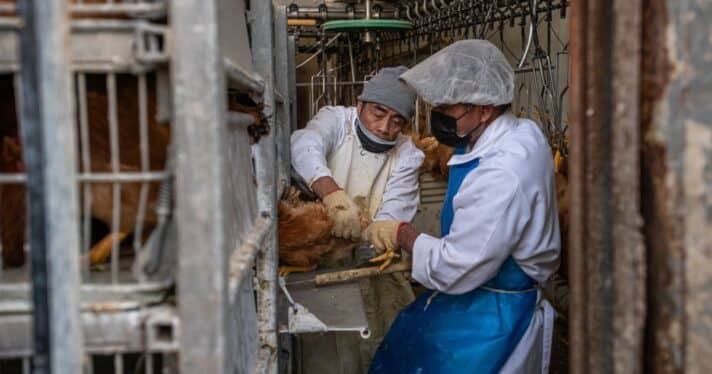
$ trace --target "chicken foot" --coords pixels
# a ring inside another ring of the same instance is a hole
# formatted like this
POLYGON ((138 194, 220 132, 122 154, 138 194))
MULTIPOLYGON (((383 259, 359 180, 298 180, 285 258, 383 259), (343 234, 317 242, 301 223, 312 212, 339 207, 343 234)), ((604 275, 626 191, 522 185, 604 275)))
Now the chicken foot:
POLYGON ((394 258, 398 258, 401 256, 393 250, 389 249, 380 255, 369 260, 369 262, 374 263, 383 262, 379 266, 379 271, 385 270, 392 262, 394 258))
POLYGON ((120 242, 129 234, 125 232, 118 232, 116 233, 112 233, 107 235, 100 241, 91 248, 89 252, 89 261, 91 265, 95 265, 100 264, 106 262, 111 254, 113 247, 114 241, 121 243, 120 242))
POLYGON ((317 267, 317 265, 313 265, 309 266, 280 266, 279 269, 279 276, 284 277, 292 273, 298 273, 309 272, 315 270, 317 267))

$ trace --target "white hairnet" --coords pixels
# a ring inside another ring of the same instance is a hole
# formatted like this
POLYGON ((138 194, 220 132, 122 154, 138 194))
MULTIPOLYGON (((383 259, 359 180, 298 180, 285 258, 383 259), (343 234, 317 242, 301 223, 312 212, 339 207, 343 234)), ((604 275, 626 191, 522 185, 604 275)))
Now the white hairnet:
POLYGON ((511 103, 513 99, 514 83, 514 72, 512 67, 498 48, 486 40, 463 40, 452 44, 429 57, 400 76, 400 78, 413 88, 425 101, 432 105, 453 104, 500 105, 511 103))

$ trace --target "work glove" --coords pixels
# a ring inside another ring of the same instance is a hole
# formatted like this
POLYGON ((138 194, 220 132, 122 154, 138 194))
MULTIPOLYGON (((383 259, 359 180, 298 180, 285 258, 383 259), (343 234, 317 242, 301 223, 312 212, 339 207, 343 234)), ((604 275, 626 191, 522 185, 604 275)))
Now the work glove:
POLYGON ((323 197, 322 200, 327 209, 327 213, 333 222, 332 231, 332 235, 339 238, 355 240, 360 237, 361 229, 359 214, 359 208, 354 202, 344 191, 339 189, 323 197))
POLYGON ((399 227, 404 222, 392 220, 379 220, 373 222, 367 227, 362 236, 362 239, 371 243, 379 252, 392 251, 397 248, 397 236, 399 227))

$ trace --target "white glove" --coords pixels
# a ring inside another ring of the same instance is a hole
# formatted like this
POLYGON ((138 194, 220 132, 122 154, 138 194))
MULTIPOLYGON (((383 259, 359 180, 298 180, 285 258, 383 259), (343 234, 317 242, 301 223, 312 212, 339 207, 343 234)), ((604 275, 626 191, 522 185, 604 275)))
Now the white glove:
POLYGON ((356 240, 360 238, 361 228, 359 214, 359 208, 347 194, 342 190, 336 190, 323 197, 322 200, 327 209, 327 214, 333 220, 332 233, 333 236, 346 239, 356 240))

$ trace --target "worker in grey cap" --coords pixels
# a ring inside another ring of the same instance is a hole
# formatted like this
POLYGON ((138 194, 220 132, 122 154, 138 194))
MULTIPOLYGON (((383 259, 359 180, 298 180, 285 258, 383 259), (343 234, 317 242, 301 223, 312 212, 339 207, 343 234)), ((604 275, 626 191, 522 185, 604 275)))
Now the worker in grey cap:
MULTIPOLYGON (((292 165, 295 172, 323 202, 334 225, 331 233, 335 236, 356 241, 361 241, 360 213, 364 213, 373 221, 385 220, 412 221, 418 206, 418 170, 424 158, 423 154, 408 137, 401 134, 402 130, 409 126, 415 107, 416 93, 398 78, 408 68, 400 66, 382 69, 366 83, 356 107, 328 106, 322 108, 304 129, 294 132, 291 138, 292 165)), ((365 373, 375 349, 399 310, 413 300, 414 296, 408 281, 400 274, 387 274, 375 278, 364 280, 361 284, 371 335, 370 339, 363 339, 356 333, 332 333, 313 336, 303 335, 298 343, 301 353, 298 364, 304 373, 365 373)))

